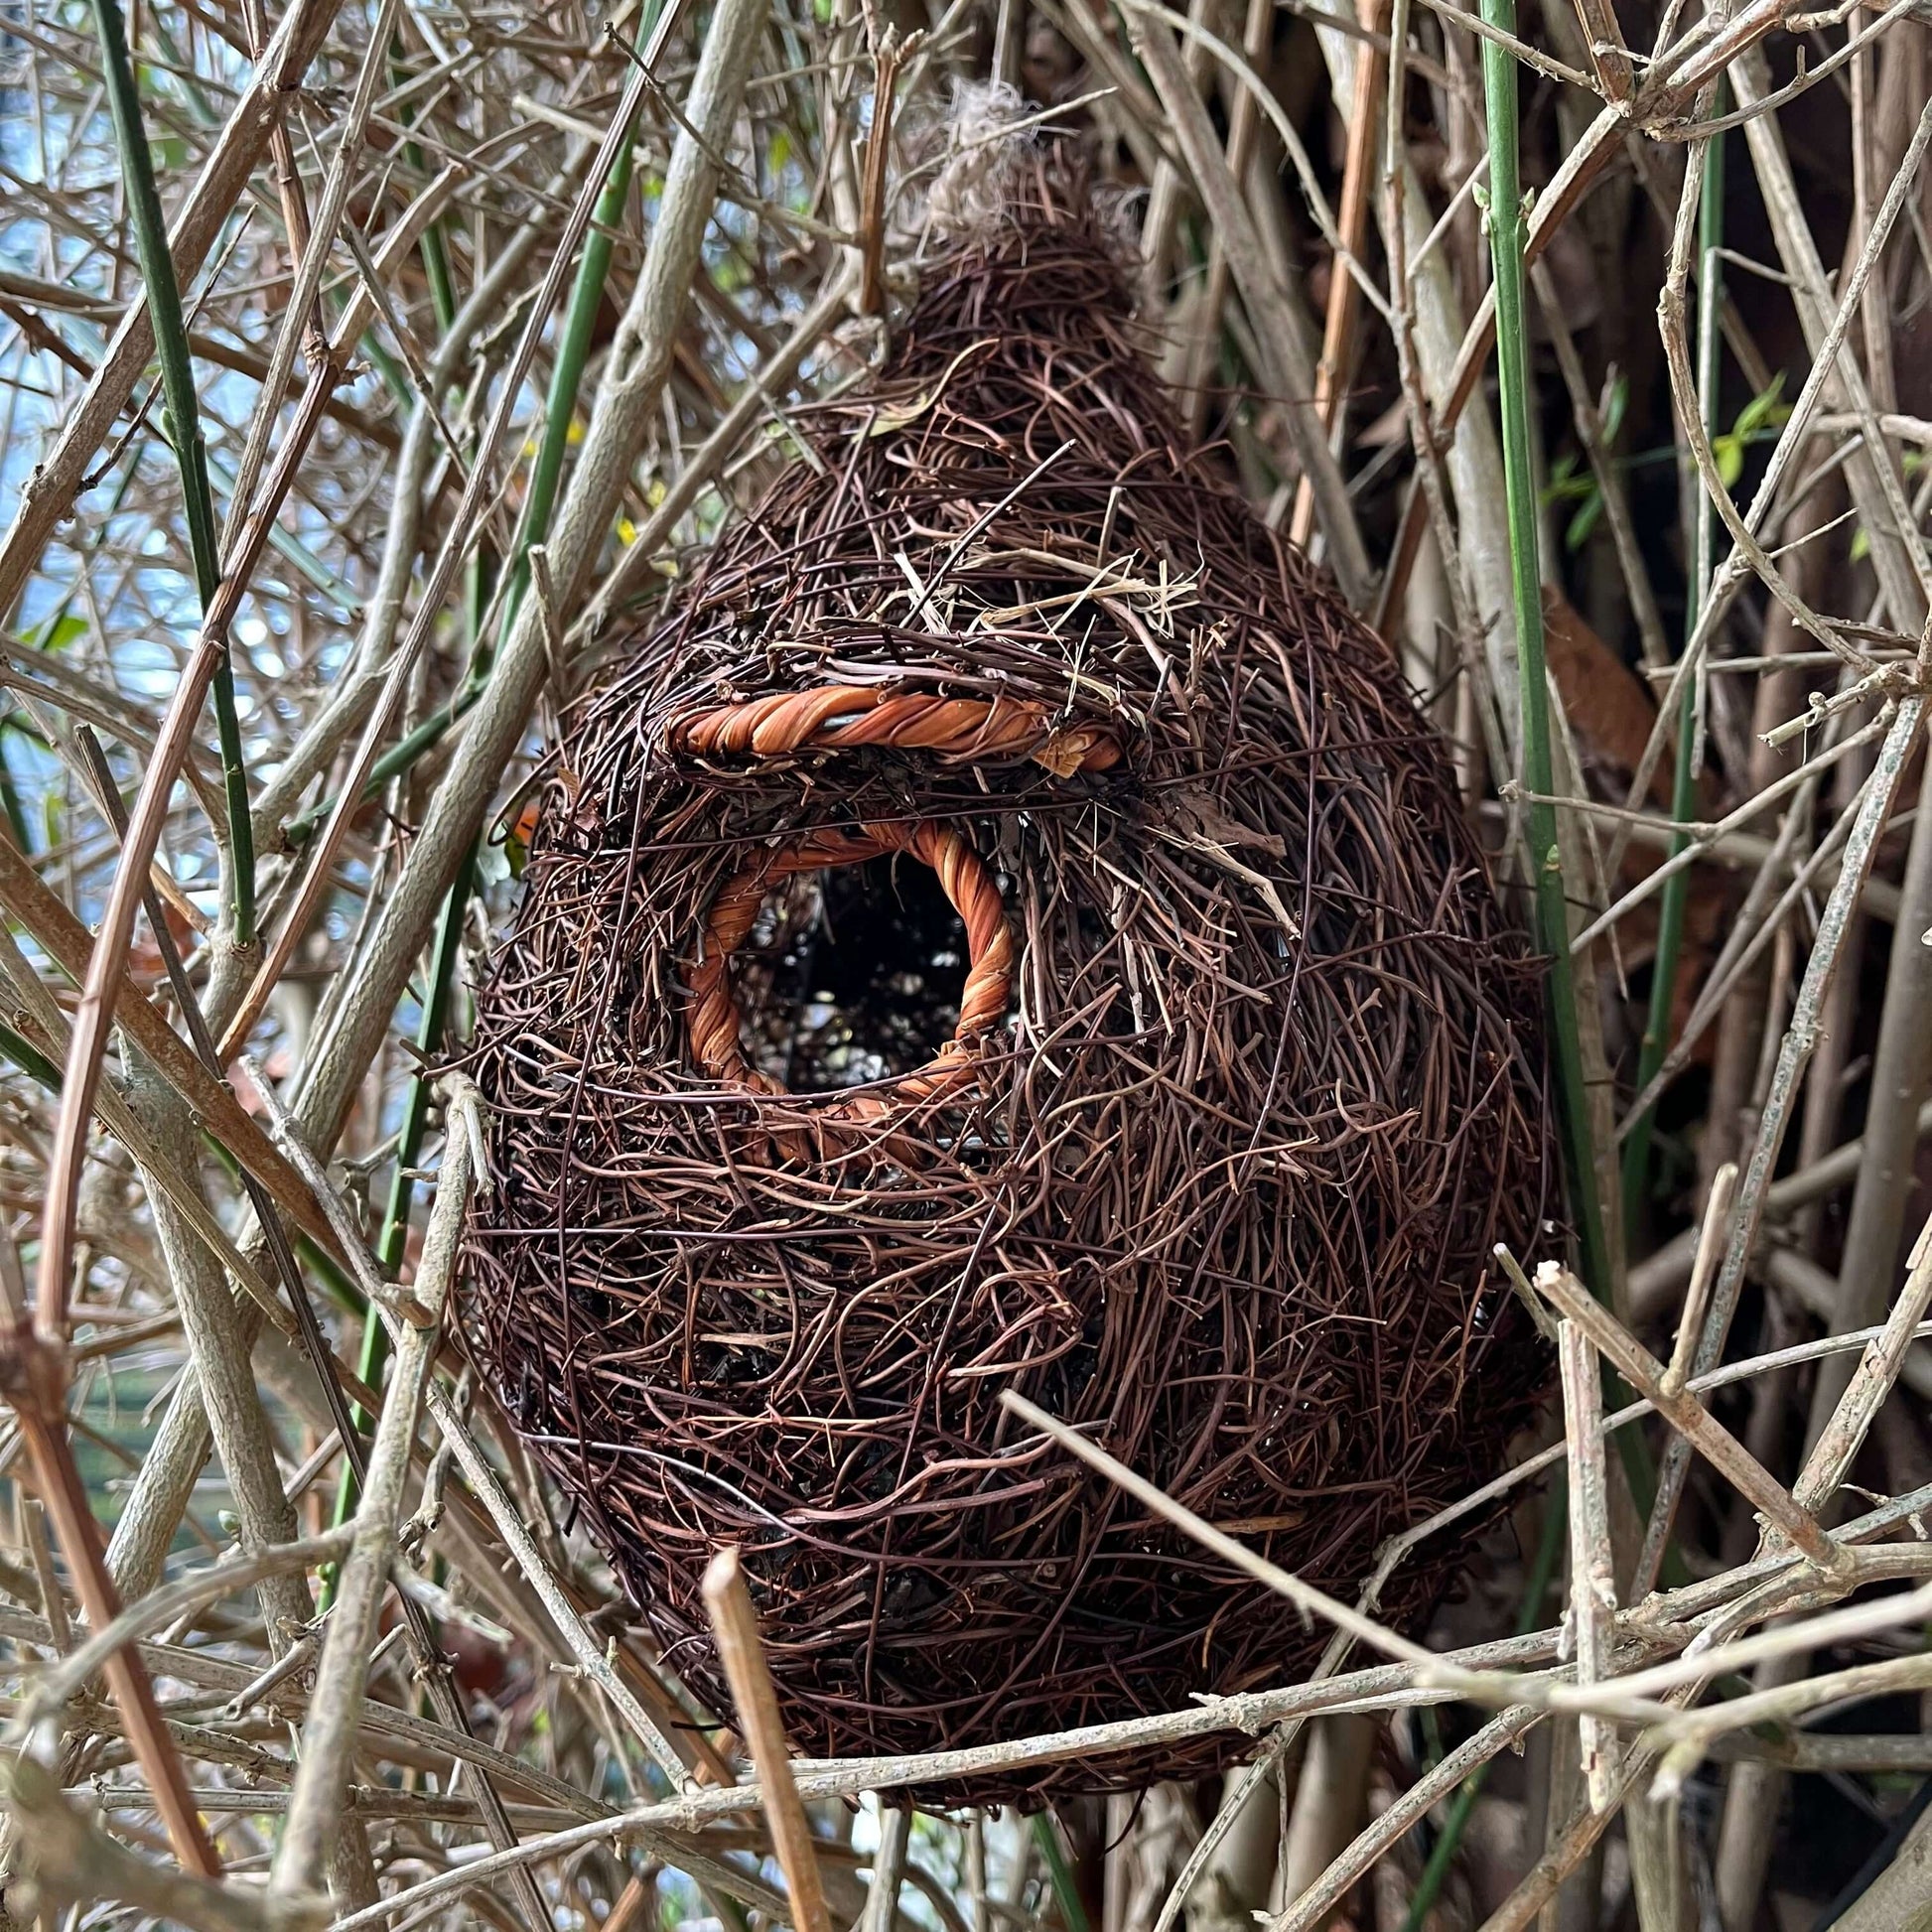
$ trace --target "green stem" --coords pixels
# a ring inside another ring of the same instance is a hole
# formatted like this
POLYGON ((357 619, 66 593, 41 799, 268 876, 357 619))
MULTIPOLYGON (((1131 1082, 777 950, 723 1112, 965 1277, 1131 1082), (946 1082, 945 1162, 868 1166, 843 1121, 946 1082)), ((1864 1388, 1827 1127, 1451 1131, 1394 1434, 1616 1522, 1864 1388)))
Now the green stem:
MULTIPOLYGON (((159 363, 164 396, 163 429, 180 465, 187 528, 201 608, 206 616, 220 580, 216 525, 184 316, 118 0, 91 0, 102 51, 103 82, 119 151, 159 363)), ((254 858, 246 766, 241 744, 230 656, 224 643, 213 686, 232 865, 234 942, 247 947, 254 939, 254 858)))
MULTIPOLYGON (((427 224, 419 248, 439 329, 446 337, 458 309, 445 239, 442 215, 427 224)), ((400 34, 391 40, 389 66, 393 84, 400 86, 410 77, 404 60, 400 34)), ((404 155, 407 165, 425 177, 428 172, 420 144, 409 138, 404 144, 404 155)), ((416 116, 413 102, 403 102, 399 113, 404 127, 414 126, 416 116)))
MULTIPOLYGON (((429 752, 477 702, 482 688, 471 689, 466 680, 449 705, 428 716, 373 762, 361 791, 364 804, 377 798, 390 780, 408 769, 429 752)), ((302 847, 333 814, 337 801, 333 794, 287 823, 284 837, 293 849, 302 847)))
MULTIPOLYGON (((614 236, 622 219, 632 175, 634 121, 620 149, 594 211, 558 345, 546 399, 544 428, 531 475, 522 522, 514 547, 515 565, 498 631, 499 647, 507 638, 529 582, 528 548, 547 538, 561 480, 570 431, 614 251, 614 236)), ((653 21, 645 21, 646 35, 653 21)))
POLYGON ((443 233, 442 218, 438 217, 427 229, 422 239, 421 247, 433 305, 440 326, 446 333, 456 313, 454 284, 443 233))
POLYGON ((255 862, 248 777, 243 752, 231 657, 225 643, 211 684, 233 872, 232 891, 233 942, 237 948, 249 948, 255 941, 255 862))
POLYGON ((405 412, 416 406, 417 396, 406 367, 384 347, 372 329, 359 338, 359 346, 378 376, 405 412))
MULTIPOLYGON (((409 1084, 376 1259, 387 1277, 395 1280, 403 1260, 415 1184, 413 1177, 428 1123, 432 1075, 418 1070, 409 1084)), ((454 992, 463 924, 478 871, 475 851, 466 861, 446 900, 433 955, 429 988, 416 1033, 419 1066, 426 1068, 443 1043, 454 992)), ((365 1313, 357 1372, 365 1387, 377 1387, 388 1353, 386 1328, 372 1305, 365 1313)), ((352 1469, 345 1461, 341 1473, 332 1527, 340 1527, 352 1517, 360 1495, 352 1469)), ((350 1412, 357 1430, 366 1430, 370 1421, 359 1407, 350 1412)), ((333 1589, 334 1570, 324 1580, 324 1608, 333 1589)))
MULTIPOLYGON (((1420 1932, 1442 1889, 1487 1776, 1486 1765, 1473 1772, 1458 1789, 1421 1874, 1404 1923, 1403 1932, 1420 1932)), ((1540 1626, 1544 1601, 1566 1538, 1569 1494, 1564 1486, 1554 1484, 1545 1511, 1540 1543, 1527 1576, 1518 1614, 1516 1635, 1526 1635, 1540 1626)))
MULTIPOLYGON (((359 1319, 367 1312, 367 1300, 342 1264, 308 1233, 296 1231, 294 1237, 297 1254, 308 1269, 323 1285, 336 1305, 348 1316, 359 1319)), ((205 1129, 202 1137, 209 1153, 232 1181, 241 1182, 245 1172, 231 1151, 205 1129)))
POLYGON ((1089 1932, 1088 1921, 1070 1865, 1051 1817, 1044 1812, 1035 1814, 1032 1821, 1033 1833, 1046 1869, 1065 1932, 1089 1932))
MULTIPOLYGON (((1724 135, 1718 134, 1706 147, 1699 209, 1699 386, 1707 432, 1718 428, 1722 341, 1720 326, 1725 178, 1724 135)), ((1636 1090, 1643 1093, 1655 1079, 1667 1052, 1690 883, 1689 871, 1680 871, 1667 881, 1660 897, 1658 933, 1645 1032, 1639 1053, 1636 1090)), ((1686 678, 1677 717, 1671 817, 1680 826, 1696 816, 1695 758, 1697 720, 1697 680, 1686 678)), ((1646 1198, 1655 1108, 1646 1108, 1633 1124, 1625 1142, 1622 1179, 1626 1211, 1634 1220, 1646 1198)), ((1698 496, 1698 542, 1686 588, 1685 634, 1687 641, 1697 628, 1709 566, 1713 505, 1702 489, 1698 496)), ((1675 859, 1688 843, 1688 834, 1676 833, 1668 852, 1675 859)))
POLYGON ((465 609, 466 631, 472 642, 471 660, 465 686, 474 685, 478 695, 486 681, 488 664, 494 656, 483 646, 483 621, 497 578, 495 556, 486 539, 481 539, 467 562, 465 609))
POLYGON ((15 714, 9 714, 5 720, 0 720, 0 806, 4 811, 8 827, 15 844, 23 855, 32 857, 34 849, 30 829, 10 764, 5 757, 5 741, 15 728, 15 714))
MULTIPOLYGON (((1549 958, 1548 987, 1561 1114, 1585 1278, 1593 1294, 1607 1302, 1610 1289, 1609 1254, 1585 1075, 1566 896, 1555 808, 1548 801, 1555 793, 1537 536, 1537 508, 1529 430, 1530 390, 1523 267, 1524 214, 1519 170, 1516 65, 1505 48, 1485 38, 1482 59, 1489 147, 1489 223, 1494 271, 1499 395, 1518 656, 1523 786, 1538 801, 1527 806, 1526 828, 1538 946, 1549 958)), ((1482 0, 1482 19, 1504 35, 1515 35, 1515 0, 1482 0)))

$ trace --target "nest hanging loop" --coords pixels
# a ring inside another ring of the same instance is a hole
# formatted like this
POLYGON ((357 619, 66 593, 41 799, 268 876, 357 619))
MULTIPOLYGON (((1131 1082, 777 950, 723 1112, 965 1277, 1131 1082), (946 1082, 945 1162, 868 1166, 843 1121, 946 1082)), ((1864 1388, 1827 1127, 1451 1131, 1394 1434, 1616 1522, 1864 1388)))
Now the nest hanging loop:
MULTIPOLYGON (((1135 338, 1112 245, 1078 183, 1035 162, 1010 170, 1007 212, 937 257, 878 378, 790 421, 818 449, 714 543, 573 720, 532 847, 518 919, 480 998, 476 1072, 491 1103, 495 1188, 469 1231, 467 1341, 534 1450, 582 1507, 675 1670, 723 1708, 698 1582, 717 1547, 740 1545, 791 1737, 813 1755, 917 1752, 1185 1708, 1191 1696, 1292 1680, 1322 1644, 1284 1601, 1174 1534, 1000 1408, 1008 1388, 1092 1438, 1200 1515, 1336 1594, 1351 1595, 1385 1538, 1491 1476, 1547 1379, 1529 1319, 1488 1271, 1492 1243, 1528 1246, 1547 1203, 1537 971, 1496 904, 1444 753, 1378 642, 1185 443, 1135 338)), ((1245 1744, 1220 1735, 941 1786, 923 1800, 1020 1801, 1214 1770, 1245 1744)), ((1387 1584, 1379 1613, 1412 1627, 1439 1597, 1457 1552, 1428 1545, 1387 1584)))

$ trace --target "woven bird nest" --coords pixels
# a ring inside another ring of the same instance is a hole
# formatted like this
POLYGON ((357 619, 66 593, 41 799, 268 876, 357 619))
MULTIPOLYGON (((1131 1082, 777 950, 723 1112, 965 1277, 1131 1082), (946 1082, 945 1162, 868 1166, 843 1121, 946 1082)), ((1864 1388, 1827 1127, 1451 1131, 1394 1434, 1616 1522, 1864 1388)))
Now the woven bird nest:
MULTIPOLYGON (((876 380, 790 421, 808 453, 707 553, 565 733, 539 817, 519 916, 480 1001, 478 1067, 492 1109, 494 1190, 469 1232, 469 1342, 525 1437, 584 1512, 678 1672, 724 1710, 698 1587, 710 1552, 742 1544, 793 1743, 812 1755, 923 1751, 1184 1708, 1190 1697, 1293 1679, 1322 1645, 1286 1602, 1175 1535, 999 1407, 1010 1388, 1075 1425, 1199 1513, 1314 1582, 1351 1596, 1384 1538, 1491 1476, 1546 1379, 1530 1323, 1490 1271, 1493 1242, 1527 1245, 1548 1203, 1536 973, 1495 902, 1444 757, 1381 644, 1186 445, 1136 343, 1116 259, 1082 193, 1035 164, 1006 217, 942 254, 876 380)), ((935 1797, 1022 1800, 1216 1769, 1244 1744, 1223 1736, 949 1785, 935 1797)), ((1385 1591, 1383 1614, 1412 1626, 1440 1594, 1455 1552, 1426 1546, 1385 1591)))

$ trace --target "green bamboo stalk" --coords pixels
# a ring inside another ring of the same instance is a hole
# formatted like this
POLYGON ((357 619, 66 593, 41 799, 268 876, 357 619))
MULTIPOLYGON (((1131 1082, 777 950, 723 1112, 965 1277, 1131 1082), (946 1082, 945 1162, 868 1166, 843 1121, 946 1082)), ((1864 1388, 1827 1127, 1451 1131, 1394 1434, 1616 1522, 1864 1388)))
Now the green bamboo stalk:
MULTIPOLYGON (((1505 47, 1484 39, 1482 62, 1489 150, 1488 223, 1493 259, 1500 409, 1519 668, 1522 782, 1535 801, 1526 808, 1526 831, 1538 945, 1549 958, 1548 988, 1559 1101, 1585 1279, 1598 1299, 1608 1300, 1611 1270, 1585 1076, 1565 887, 1555 808, 1549 801, 1555 790, 1538 551, 1536 494, 1529 430, 1530 385, 1524 301, 1524 211, 1519 169, 1516 66, 1505 47)), ((1515 0, 1482 0, 1482 19, 1505 36, 1515 35, 1515 0)))
MULTIPOLYGON (((188 533, 201 608, 206 613, 221 580, 216 525, 179 285, 176 278, 118 0, 91 0, 102 52, 103 82, 120 157, 159 362, 164 398, 162 426, 180 466, 188 533)), ((246 765, 241 741, 230 657, 225 645, 212 682, 232 869, 234 944, 249 947, 255 938, 254 857, 246 765)))
MULTIPOLYGON (((1699 387, 1707 432, 1718 428, 1721 361, 1722 249, 1724 240, 1725 138, 1721 132, 1706 147, 1699 209, 1699 387)), ((1654 1081, 1667 1052, 1691 875, 1684 869, 1665 882, 1660 900, 1658 933, 1645 1031, 1640 1049, 1636 1089, 1641 1094, 1654 1081)), ((1696 816, 1695 758, 1697 718, 1697 680, 1686 678, 1677 719, 1671 817, 1680 826, 1696 816)), ((1642 1110, 1625 1140, 1621 1181, 1626 1213, 1634 1222, 1646 1197, 1655 1106, 1642 1110)), ((1684 625, 1686 641, 1695 633, 1709 572, 1715 506, 1702 488, 1698 496, 1696 553, 1687 580, 1684 625)), ((1676 859, 1688 844, 1688 833, 1674 833, 1668 855, 1676 859)), ((1713 111, 1723 111, 1721 95, 1713 111)))

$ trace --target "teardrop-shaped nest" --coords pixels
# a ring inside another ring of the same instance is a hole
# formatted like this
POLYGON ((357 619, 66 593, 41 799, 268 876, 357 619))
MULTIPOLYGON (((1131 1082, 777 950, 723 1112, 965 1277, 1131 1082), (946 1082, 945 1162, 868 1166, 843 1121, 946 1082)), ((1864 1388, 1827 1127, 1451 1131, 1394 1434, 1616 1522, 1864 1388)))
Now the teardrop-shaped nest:
MULTIPOLYGON (((1191 1696, 1295 1681, 1326 1636, 1002 1410, 1009 1388, 1074 1425, 1205 1518, 1336 1594, 1352 1599, 1384 1539, 1491 1477, 1547 1382, 1547 1357, 1490 1260, 1496 1241, 1525 1251, 1551 1202, 1537 970, 1495 899, 1445 756, 1382 644, 1188 445, 1137 342, 1116 254, 1079 184, 1041 162, 1021 173, 1009 216, 941 253, 877 379, 787 421, 806 452, 704 555, 568 727, 543 801, 518 917, 481 997, 475 1064, 491 1109, 494 1182, 468 1234, 468 1343, 533 1449, 583 1510, 678 1673, 727 1712, 698 1588, 712 1551, 742 1545, 793 1745, 811 1756, 926 1752, 1186 1708, 1191 1696)), ((941 1783, 928 1799, 1020 1801, 1214 1770, 1248 1746, 1224 1734, 941 1783)), ((1427 1542, 1382 1590, 1381 1614, 1413 1628, 1440 1596, 1459 1554, 1451 1536, 1427 1542)))

